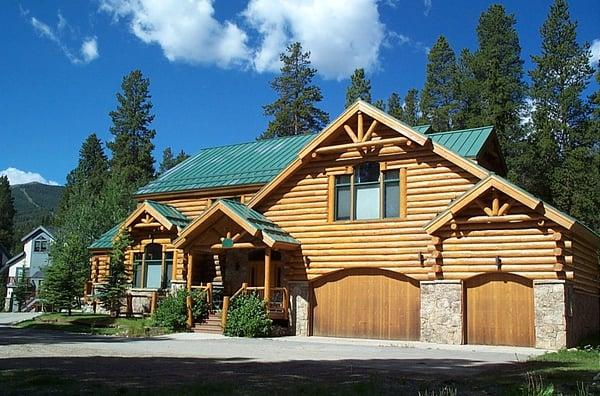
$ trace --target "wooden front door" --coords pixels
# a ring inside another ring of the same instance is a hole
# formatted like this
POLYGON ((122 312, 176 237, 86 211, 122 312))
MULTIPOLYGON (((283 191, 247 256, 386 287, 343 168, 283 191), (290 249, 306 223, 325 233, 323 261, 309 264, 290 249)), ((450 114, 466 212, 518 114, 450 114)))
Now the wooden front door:
POLYGON ((535 346, 533 289, 531 280, 511 274, 485 274, 467 281, 465 289, 466 297, 466 342, 470 344, 478 344, 524 346, 535 346))
POLYGON ((350 269, 337 272, 314 281, 311 290, 312 326, 312 335, 321 336, 407 340, 418 340, 420 332, 420 291, 418 282, 395 272, 376 269, 350 269))

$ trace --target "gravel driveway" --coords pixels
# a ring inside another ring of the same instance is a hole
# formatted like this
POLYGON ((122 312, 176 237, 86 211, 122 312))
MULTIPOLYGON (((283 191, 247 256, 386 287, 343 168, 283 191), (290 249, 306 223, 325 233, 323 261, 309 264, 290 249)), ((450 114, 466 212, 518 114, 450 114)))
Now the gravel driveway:
POLYGON ((206 380, 206 373, 219 380, 261 386, 284 383, 291 381, 325 382, 368 379, 375 375, 390 378, 411 378, 416 375, 423 381, 464 380, 498 370, 518 370, 516 362, 541 351, 532 349, 460 346, 449 347, 418 343, 402 343, 368 340, 346 340, 340 339, 289 337, 274 339, 243 339, 197 334, 178 334, 148 339, 134 339, 100 336, 79 335, 60 332, 0 328, 0 370, 26 368, 50 370, 74 376, 83 381, 109 381, 114 384, 126 384, 131 387, 165 386, 206 380))

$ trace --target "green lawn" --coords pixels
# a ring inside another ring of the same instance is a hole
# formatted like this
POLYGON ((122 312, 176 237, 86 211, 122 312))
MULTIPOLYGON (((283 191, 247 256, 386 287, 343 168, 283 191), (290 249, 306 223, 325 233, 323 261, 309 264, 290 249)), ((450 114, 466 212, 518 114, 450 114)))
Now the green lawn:
POLYGON ((27 321, 21 322, 16 326, 22 328, 52 330, 58 330, 79 333, 85 333, 97 335, 117 335, 131 337, 139 337, 159 335, 169 333, 166 329, 155 327, 150 318, 112 318, 108 315, 88 314, 74 314, 70 316, 63 313, 47 313, 27 321))

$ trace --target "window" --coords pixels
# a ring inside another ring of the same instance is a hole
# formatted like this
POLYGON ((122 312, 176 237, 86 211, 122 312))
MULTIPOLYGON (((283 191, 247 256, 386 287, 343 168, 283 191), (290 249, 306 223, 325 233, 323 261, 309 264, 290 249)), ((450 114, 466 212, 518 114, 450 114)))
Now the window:
POLYGON ((143 254, 140 252, 134 253, 133 262, 133 267, 132 282, 134 288, 152 288, 150 289, 166 288, 170 286, 172 276, 173 264, 173 252, 163 252, 162 246, 158 244, 148 244, 143 254))
POLYGON ((34 252, 47 252, 48 248, 48 241, 46 240, 42 237, 34 241, 34 252))
POLYGON ((29 269, 24 267, 17 267, 16 270, 16 275, 15 277, 17 281, 24 278, 28 278, 29 276, 29 269))
POLYGON ((393 170, 381 171, 379 163, 375 162, 366 162, 355 167, 353 175, 335 175, 334 190, 334 220, 362 220, 400 217, 400 170, 393 170))
POLYGON ((161 287, 161 278, 162 256, 162 246, 157 244, 151 244, 146 247, 145 252, 145 259, 144 263, 145 267, 145 287, 150 288, 155 288, 157 289, 161 287))
POLYGON ((173 252, 165 252, 165 258, 164 271, 163 277, 162 288, 166 288, 170 286, 172 277, 173 265, 173 252))

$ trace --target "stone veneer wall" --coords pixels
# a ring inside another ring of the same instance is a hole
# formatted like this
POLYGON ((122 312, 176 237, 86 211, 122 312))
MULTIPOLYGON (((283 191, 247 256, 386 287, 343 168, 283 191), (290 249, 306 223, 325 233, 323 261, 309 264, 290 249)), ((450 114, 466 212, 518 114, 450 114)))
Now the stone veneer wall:
POLYGON ((421 297, 421 341, 448 344, 461 344, 463 339, 462 298, 462 284, 460 281, 448 280, 438 280, 434 281, 423 281, 420 283, 421 297))
POLYGON ((536 280, 533 282, 534 296, 535 322, 535 331, 536 347, 546 349, 559 349, 567 346, 567 332, 566 289, 564 280, 536 280))
POLYGON ((290 281, 288 284, 290 297, 290 317, 292 329, 292 334, 303 336, 309 336, 309 286, 308 282, 294 282, 290 281))

